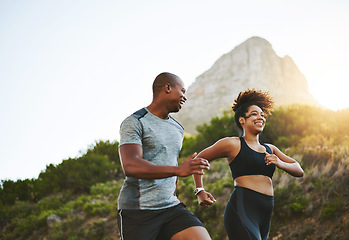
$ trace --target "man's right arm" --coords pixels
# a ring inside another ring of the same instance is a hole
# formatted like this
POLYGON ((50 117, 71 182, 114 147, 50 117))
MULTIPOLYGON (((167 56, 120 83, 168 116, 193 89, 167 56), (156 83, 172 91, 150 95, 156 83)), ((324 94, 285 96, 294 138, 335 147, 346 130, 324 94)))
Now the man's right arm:
POLYGON ((200 158, 195 158, 196 153, 191 156, 184 161, 181 165, 177 166, 171 166, 157 165, 143 159, 143 153, 142 146, 138 144, 125 144, 120 146, 119 150, 120 158, 123 168, 125 175, 131 177, 146 179, 154 179, 165 178, 174 176, 178 176, 183 177, 188 176, 192 174, 197 174, 202 175, 204 170, 209 169, 209 164, 207 160, 200 158))

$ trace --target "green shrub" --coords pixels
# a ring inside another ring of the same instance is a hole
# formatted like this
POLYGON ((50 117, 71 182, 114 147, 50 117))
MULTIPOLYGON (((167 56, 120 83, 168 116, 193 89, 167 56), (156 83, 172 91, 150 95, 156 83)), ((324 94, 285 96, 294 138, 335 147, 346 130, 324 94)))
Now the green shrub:
POLYGON ((294 182, 290 182, 285 188, 276 188, 274 192, 274 206, 273 217, 276 221, 288 219, 290 217, 294 216, 298 216, 302 213, 304 213, 309 201, 305 196, 305 192, 303 191, 302 187, 298 185, 294 182))
POLYGON ((97 219, 90 224, 86 226, 83 227, 79 233, 79 239, 92 240, 100 239, 102 240, 106 240, 111 239, 107 237, 107 235, 106 220, 102 219, 97 219))
POLYGON ((63 198, 60 194, 58 195, 54 195, 46 197, 40 200, 36 205, 36 209, 39 211, 43 211, 53 209, 57 209, 63 206, 64 202, 63 203, 63 198))
POLYGON ((123 182, 124 181, 108 181, 110 182, 100 183, 99 183, 91 187, 90 192, 90 194, 96 196, 96 197, 100 196, 107 197, 109 201, 110 200, 115 200, 122 186, 123 182))
POLYGON ((98 216, 105 217, 109 215, 112 211, 113 209, 113 205, 109 203, 104 202, 99 200, 92 200, 92 202, 87 203, 83 206, 83 210, 86 214, 86 215, 90 217, 94 216, 98 216))
POLYGON ((80 229, 83 224, 85 220, 84 219, 80 217, 75 215, 71 215, 66 219, 59 223, 56 223, 53 227, 48 236, 48 239, 53 240, 60 240, 64 239, 71 240, 79 239, 80 229))
POLYGON ((81 196, 80 196, 74 200, 69 202, 68 205, 72 207, 71 208, 76 210, 79 211, 83 211, 83 209, 84 205, 90 201, 90 199, 88 195, 83 195, 81 196))
POLYGON ((12 205, 13 206, 8 206, 8 208, 6 212, 6 216, 7 220, 9 220, 13 218, 20 218, 25 217, 31 214, 35 211, 35 204, 30 202, 17 201, 16 204, 12 205))
POLYGON ((341 198, 339 196, 332 201, 324 204, 324 206, 320 213, 321 217, 325 219, 327 219, 331 218, 335 216, 342 210, 343 202, 341 198))

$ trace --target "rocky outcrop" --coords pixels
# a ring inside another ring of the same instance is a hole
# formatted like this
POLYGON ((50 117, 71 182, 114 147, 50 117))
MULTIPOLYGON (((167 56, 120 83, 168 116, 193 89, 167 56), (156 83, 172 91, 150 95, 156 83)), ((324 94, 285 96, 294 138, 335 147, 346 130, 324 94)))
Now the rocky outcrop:
POLYGON ((62 221, 62 220, 58 215, 54 214, 53 214, 47 217, 47 225, 51 228, 53 227, 55 223, 58 223, 62 221))
POLYGON ((221 114, 223 109, 228 110, 240 91, 254 88, 265 91, 269 91, 276 101, 276 105, 280 105, 298 103, 313 105, 319 105, 309 92, 307 81, 289 55, 282 58, 277 55, 268 41, 259 37, 252 37, 233 49, 230 53, 225 54, 216 61, 211 68, 199 76, 193 84, 189 86, 186 95, 188 100, 180 112, 172 115, 185 127, 186 132, 195 133, 196 126, 208 122, 217 115, 221 114))

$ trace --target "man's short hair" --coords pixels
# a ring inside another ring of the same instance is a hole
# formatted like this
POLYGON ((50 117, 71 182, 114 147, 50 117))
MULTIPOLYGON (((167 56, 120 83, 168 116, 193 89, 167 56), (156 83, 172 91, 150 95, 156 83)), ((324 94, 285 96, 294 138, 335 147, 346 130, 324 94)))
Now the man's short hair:
POLYGON ((177 83, 179 78, 177 75, 167 72, 162 72, 164 73, 160 73, 155 79, 153 83, 152 89, 153 91, 153 95, 156 96, 160 91, 164 85, 169 84, 172 86, 173 86, 177 83))

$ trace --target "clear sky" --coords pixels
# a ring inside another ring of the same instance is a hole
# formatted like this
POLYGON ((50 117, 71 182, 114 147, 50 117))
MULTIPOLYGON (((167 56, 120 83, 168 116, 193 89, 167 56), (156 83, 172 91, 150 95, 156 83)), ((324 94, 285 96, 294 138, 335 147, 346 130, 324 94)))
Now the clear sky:
POLYGON ((127 0, 61 0, 57 1, 37 0, 0 0, 0 180, 34 178, 51 163, 58 164, 65 159, 77 157, 98 140, 119 140, 118 130, 121 122, 128 115, 151 102, 151 83, 158 73, 166 71, 179 75, 188 87, 200 74, 209 69, 218 58, 252 36, 259 36, 269 41, 279 56, 290 55, 308 81, 310 91, 320 103, 335 110, 349 107, 349 98, 347 92, 349 80, 349 0, 294 0, 290 1, 266 0, 243 1, 225 0, 175 0, 127 0))

